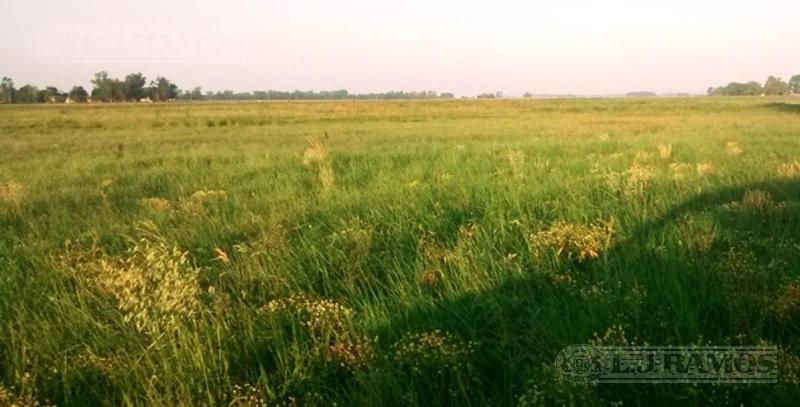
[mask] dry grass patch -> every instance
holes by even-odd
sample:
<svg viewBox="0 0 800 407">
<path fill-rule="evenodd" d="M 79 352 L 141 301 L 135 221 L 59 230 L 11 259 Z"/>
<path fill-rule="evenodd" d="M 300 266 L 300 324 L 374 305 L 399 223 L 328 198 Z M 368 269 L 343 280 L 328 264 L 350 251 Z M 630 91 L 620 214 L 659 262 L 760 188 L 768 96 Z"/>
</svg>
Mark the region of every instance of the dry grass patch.
<svg viewBox="0 0 800 407">
<path fill-rule="evenodd" d="M 534 253 L 551 252 L 560 258 L 584 262 L 599 258 L 610 246 L 614 234 L 613 221 L 584 225 L 574 224 L 566 222 L 557 222 L 546 229 L 531 235 L 529 241 Z"/>
<path fill-rule="evenodd" d="M 731 156 L 737 156 L 739 155 L 744 151 L 736 141 L 731 141 L 727 142 L 726 147 L 727 153 Z"/>
<path fill-rule="evenodd" d="M 318 137 L 308 138 L 308 146 L 303 154 L 303 165 L 311 167 L 316 167 L 321 185 L 322 194 L 328 194 L 334 187 L 334 175 L 327 148 L 322 140 Z"/>
<path fill-rule="evenodd" d="M 11 205 L 16 207 L 22 202 L 24 193 L 24 189 L 23 185 L 15 181 L 11 181 L 7 183 L 0 185 L 0 201 L 5 202 Z"/>
<path fill-rule="evenodd" d="M 773 205 L 773 201 L 771 196 L 769 192 L 762 190 L 747 190 L 744 194 L 741 204 L 746 208 L 763 210 L 768 208 Z"/>
<path fill-rule="evenodd" d="M 206 204 L 209 202 L 223 198 L 228 194 L 223 190 L 210 190 L 204 189 L 196 191 L 187 199 L 182 204 L 182 208 L 186 211 L 192 213 L 199 213 L 204 209 Z"/>
<path fill-rule="evenodd" d="M 786 286 L 774 302 L 772 310 L 777 320 L 781 322 L 800 321 L 800 283 L 793 283 Z"/>
<path fill-rule="evenodd" d="M 516 150 L 511 150 L 507 152 L 506 157 L 509 165 L 511 169 L 512 176 L 516 178 L 522 175 L 522 171 L 525 165 L 525 155 L 522 151 Z"/>
<path fill-rule="evenodd" d="M 672 145 L 670 144 L 659 144 L 657 147 L 659 155 L 662 160 L 667 161 L 671 159 L 672 155 Z"/>
<path fill-rule="evenodd" d="M 795 177 L 800 176 L 800 162 L 795 161 L 793 162 L 784 164 L 778 167 L 777 172 L 778 177 Z"/>
<path fill-rule="evenodd" d="M 131 246 L 124 257 L 109 257 L 97 249 L 71 256 L 67 263 L 71 260 L 75 263 L 74 269 L 82 279 L 86 280 L 101 292 L 111 296 L 126 322 L 130 323 L 140 332 L 151 334 L 158 334 L 178 328 L 181 322 L 191 319 L 199 309 L 200 287 L 198 283 L 199 269 L 192 265 L 187 252 L 171 244 L 151 231 L 143 233 L 143 237 Z"/>
<path fill-rule="evenodd" d="M 157 211 L 166 211 L 172 208 L 171 202 L 167 199 L 155 197 L 149 198 L 143 198 L 139 201 L 141 206 Z"/>
<path fill-rule="evenodd" d="M 712 175 L 716 173 L 716 169 L 714 165 L 710 163 L 700 163 L 696 164 L 696 171 L 698 175 L 699 176 L 704 177 L 702 176 Z"/>
</svg>

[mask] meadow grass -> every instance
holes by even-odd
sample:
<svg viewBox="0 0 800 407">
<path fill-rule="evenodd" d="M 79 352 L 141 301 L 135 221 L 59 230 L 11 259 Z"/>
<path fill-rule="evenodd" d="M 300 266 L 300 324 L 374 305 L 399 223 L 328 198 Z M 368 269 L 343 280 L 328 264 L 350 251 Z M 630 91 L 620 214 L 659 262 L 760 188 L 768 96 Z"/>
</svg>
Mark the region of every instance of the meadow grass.
<svg viewBox="0 0 800 407">
<path fill-rule="evenodd" d="M 800 395 L 800 116 L 793 98 L 658 99 L 225 103 L 58 106 L 0 106 L 0 405 L 44 403 L 71 405 L 507 405 L 789 404 Z M 552 362 L 563 347 L 577 343 L 676 345 L 778 345 L 781 353 L 779 383 L 766 385 L 583 385 L 566 382 L 557 375 Z"/>
</svg>

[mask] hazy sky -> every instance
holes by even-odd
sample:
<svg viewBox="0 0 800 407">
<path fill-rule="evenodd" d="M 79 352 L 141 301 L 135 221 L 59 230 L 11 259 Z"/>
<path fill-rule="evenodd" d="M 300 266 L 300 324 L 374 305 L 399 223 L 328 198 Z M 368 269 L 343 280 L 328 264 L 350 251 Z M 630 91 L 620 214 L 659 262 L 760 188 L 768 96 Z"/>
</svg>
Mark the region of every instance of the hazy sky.
<svg viewBox="0 0 800 407">
<path fill-rule="evenodd" d="M 704 92 L 708 86 L 747 80 L 764 81 L 769 74 L 785 77 L 800 73 L 800 0 L 739 1 L 735 0 L 605 1 L 569 0 L 542 2 L 515 0 L 405 0 L 401 1 L 311 0 L 126 0 L 0 0 L 4 17 L 0 29 L 0 75 L 11 76 L 18 85 L 29 83 L 67 88 L 74 84 L 88 85 L 93 72 L 106 69 L 113 77 L 139 70 L 151 79 L 160 74 L 187 88 L 199 85 L 208 90 L 301 89 L 347 89 L 353 92 L 431 89 L 465 95 L 497 91 L 516 96 L 525 92 L 599 94 L 644 90 L 663 92 Z"/>
</svg>

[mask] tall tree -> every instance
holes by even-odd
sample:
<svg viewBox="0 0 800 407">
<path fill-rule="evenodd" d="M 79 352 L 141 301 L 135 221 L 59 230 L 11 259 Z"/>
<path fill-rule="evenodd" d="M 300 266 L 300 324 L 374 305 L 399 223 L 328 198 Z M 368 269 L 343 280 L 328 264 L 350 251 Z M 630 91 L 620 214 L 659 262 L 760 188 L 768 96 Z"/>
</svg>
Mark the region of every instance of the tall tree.
<svg viewBox="0 0 800 407">
<path fill-rule="evenodd" d="M 122 102 L 126 100 L 126 95 L 125 82 L 121 81 L 117 79 L 111 79 L 111 101 L 118 101 Z"/>
<path fill-rule="evenodd" d="M 191 100 L 203 100 L 204 98 L 202 91 L 202 88 L 198 86 L 194 88 L 191 92 L 190 97 L 191 95 Z"/>
<path fill-rule="evenodd" d="M 15 94 L 15 103 L 36 103 L 38 99 L 38 89 L 34 86 L 29 84 L 21 87 Z"/>
<path fill-rule="evenodd" d="M 14 94 L 15 92 L 14 83 L 12 79 L 8 77 L 3 77 L 0 83 L 0 103 L 9 103 L 9 104 L 14 102 Z"/>
<path fill-rule="evenodd" d="M 146 97 L 146 78 L 140 73 L 131 73 L 126 76 L 124 81 L 124 85 L 125 99 L 130 100 L 137 101 L 145 97 Z"/>
<path fill-rule="evenodd" d="M 764 86 L 764 94 L 769 95 L 784 95 L 789 93 L 789 85 L 785 82 L 780 79 L 773 76 L 769 76 Z"/>
<path fill-rule="evenodd" d="M 155 101 L 166 101 L 178 98 L 178 87 L 167 79 L 163 77 L 158 77 L 155 81 L 151 81 L 150 88 L 151 98 Z"/>
<path fill-rule="evenodd" d="M 800 94 L 800 74 L 793 76 L 790 80 L 788 84 L 790 88 L 790 91 L 795 94 Z"/>
<path fill-rule="evenodd" d="M 113 95 L 113 80 L 108 77 L 108 73 L 106 71 L 103 71 L 95 73 L 94 78 L 91 82 L 94 86 L 91 95 L 93 100 L 107 102 L 112 101 Z"/>
</svg>

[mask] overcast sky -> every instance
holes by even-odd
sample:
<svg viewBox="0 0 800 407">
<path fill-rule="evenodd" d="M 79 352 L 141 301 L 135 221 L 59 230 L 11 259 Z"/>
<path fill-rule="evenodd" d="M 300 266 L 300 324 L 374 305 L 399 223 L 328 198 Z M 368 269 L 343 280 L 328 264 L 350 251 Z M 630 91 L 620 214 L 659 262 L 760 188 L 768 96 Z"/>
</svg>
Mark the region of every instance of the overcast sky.
<svg viewBox="0 0 800 407">
<path fill-rule="evenodd" d="M 184 88 L 200 86 L 207 90 L 303 89 L 326 90 L 346 88 L 352 92 L 431 89 L 465 95 L 497 91 L 516 96 L 525 92 L 544 93 L 608 94 L 639 90 L 703 93 L 708 86 L 747 80 L 764 81 L 769 74 L 785 77 L 800 73 L 800 0 L 729 0 L 611 1 L 565 0 L 554 2 L 515 0 L 404 0 L 400 1 L 310 0 L 1 0 L 3 16 L 0 26 L 0 75 L 11 76 L 18 86 L 27 83 L 67 88 L 74 84 L 88 85 L 93 72 L 105 69 L 114 77 L 138 70 L 150 78 L 162 74 Z"/>
</svg>

